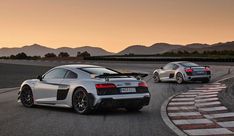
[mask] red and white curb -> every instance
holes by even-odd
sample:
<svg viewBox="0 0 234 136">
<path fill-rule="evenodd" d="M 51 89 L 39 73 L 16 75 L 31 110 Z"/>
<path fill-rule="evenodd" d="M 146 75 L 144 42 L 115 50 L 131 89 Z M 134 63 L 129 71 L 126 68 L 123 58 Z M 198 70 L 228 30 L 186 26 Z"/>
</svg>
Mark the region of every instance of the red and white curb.
<svg viewBox="0 0 234 136">
<path fill-rule="evenodd" d="M 189 91 L 172 97 L 166 102 L 164 104 L 164 109 L 162 105 L 161 111 L 162 109 L 161 114 L 163 119 L 169 127 L 173 129 L 178 135 L 211 135 L 209 136 L 218 135 L 234 135 L 234 112 L 229 112 L 227 108 L 220 103 L 218 96 L 219 92 L 226 88 L 225 84 L 217 83 L 212 83 Z M 167 122 L 171 122 L 171 124 Z"/>
</svg>

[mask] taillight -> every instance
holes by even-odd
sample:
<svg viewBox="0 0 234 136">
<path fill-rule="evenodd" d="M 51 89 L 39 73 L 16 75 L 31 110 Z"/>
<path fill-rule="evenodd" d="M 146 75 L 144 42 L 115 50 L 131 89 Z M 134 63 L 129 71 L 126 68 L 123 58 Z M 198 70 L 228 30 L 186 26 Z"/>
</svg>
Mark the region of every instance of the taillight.
<svg viewBox="0 0 234 136">
<path fill-rule="evenodd" d="M 139 85 L 137 86 L 142 87 L 148 87 L 146 83 L 147 82 L 141 82 L 137 84 Z"/>
<path fill-rule="evenodd" d="M 193 69 L 191 68 L 187 69 L 185 69 L 185 72 L 190 73 L 194 72 L 193 71 Z"/>
<path fill-rule="evenodd" d="M 116 85 L 112 84 L 96 84 L 96 88 L 98 89 L 109 88 L 116 88 Z"/>
<path fill-rule="evenodd" d="M 204 71 L 208 72 L 209 70 L 210 72 L 210 68 L 209 67 L 205 67 Z"/>
</svg>

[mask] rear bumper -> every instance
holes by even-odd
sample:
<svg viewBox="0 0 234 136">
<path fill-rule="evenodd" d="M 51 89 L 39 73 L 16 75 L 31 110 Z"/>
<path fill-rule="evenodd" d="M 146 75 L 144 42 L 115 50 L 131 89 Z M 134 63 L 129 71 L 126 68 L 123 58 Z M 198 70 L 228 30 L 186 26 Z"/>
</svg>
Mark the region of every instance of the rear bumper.
<svg viewBox="0 0 234 136">
<path fill-rule="evenodd" d="M 102 99 L 98 106 L 98 107 L 107 108 L 123 108 L 129 106 L 127 107 L 132 106 L 144 106 L 148 105 L 150 101 L 150 97 L 142 97 L 144 98 L 140 98 L 126 99 L 120 99 L 106 98 Z"/>
<path fill-rule="evenodd" d="M 186 76 L 185 81 L 200 81 L 207 80 L 211 78 L 211 75 L 200 75 L 198 76 Z"/>
<path fill-rule="evenodd" d="M 119 95 L 120 96 L 110 97 L 103 97 L 99 98 L 95 105 L 93 106 L 97 108 L 99 107 L 106 108 L 123 108 L 127 106 L 144 106 L 149 105 L 150 99 L 150 94 L 148 93 L 144 94 L 135 94 L 131 96 L 132 95 L 127 95 L 126 97 L 126 95 L 123 97 Z"/>
</svg>

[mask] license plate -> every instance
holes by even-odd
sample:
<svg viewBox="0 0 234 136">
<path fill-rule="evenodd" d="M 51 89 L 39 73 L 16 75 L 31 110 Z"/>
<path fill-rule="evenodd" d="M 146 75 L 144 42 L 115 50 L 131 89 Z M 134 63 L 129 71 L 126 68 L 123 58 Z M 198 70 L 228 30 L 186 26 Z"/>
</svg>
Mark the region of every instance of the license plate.
<svg viewBox="0 0 234 136">
<path fill-rule="evenodd" d="M 120 92 L 123 93 L 132 93 L 136 92 L 136 89 L 134 88 L 120 88 Z"/>
<path fill-rule="evenodd" d="M 204 72 L 202 71 L 199 71 L 195 73 L 199 74 L 204 74 Z"/>
</svg>

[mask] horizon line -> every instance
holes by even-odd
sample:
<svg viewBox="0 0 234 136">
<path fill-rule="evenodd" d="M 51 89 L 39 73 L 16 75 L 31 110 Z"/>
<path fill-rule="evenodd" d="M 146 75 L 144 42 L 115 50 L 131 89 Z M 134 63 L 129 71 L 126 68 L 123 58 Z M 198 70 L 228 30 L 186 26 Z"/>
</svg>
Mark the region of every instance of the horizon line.
<svg viewBox="0 0 234 136">
<path fill-rule="evenodd" d="M 211 43 L 207 43 L 193 42 L 185 44 L 174 43 L 164 42 L 157 42 L 153 44 L 148 45 L 138 44 L 134 44 L 127 46 L 119 51 L 115 52 L 107 50 L 104 48 L 100 46 L 90 45 L 82 45 L 77 47 L 65 46 L 58 47 L 54 48 L 55 47 L 48 46 L 44 44 L 36 43 L 30 44 L 26 44 L 22 46 L 14 47 L 1 47 L 0 49 L 7 48 L 9 49 L 14 48 L 24 48 L 22 47 L 37 45 L 42 46 L 48 48 L 54 49 L 67 48 L 73 48 L 71 49 L 86 47 L 100 48 L 108 52 L 113 53 L 117 53 L 122 51 L 132 46 L 139 46 L 150 47 L 156 44 L 168 44 L 174 46 L 172 45 L 176 45 L 185 46 L 195 44 L 202 44 L 210 46 L 217 44 L 224 43 L 234 42 L 234 40 L 227 40 L 229 41 L 215 42 Z"/>
</svg>

